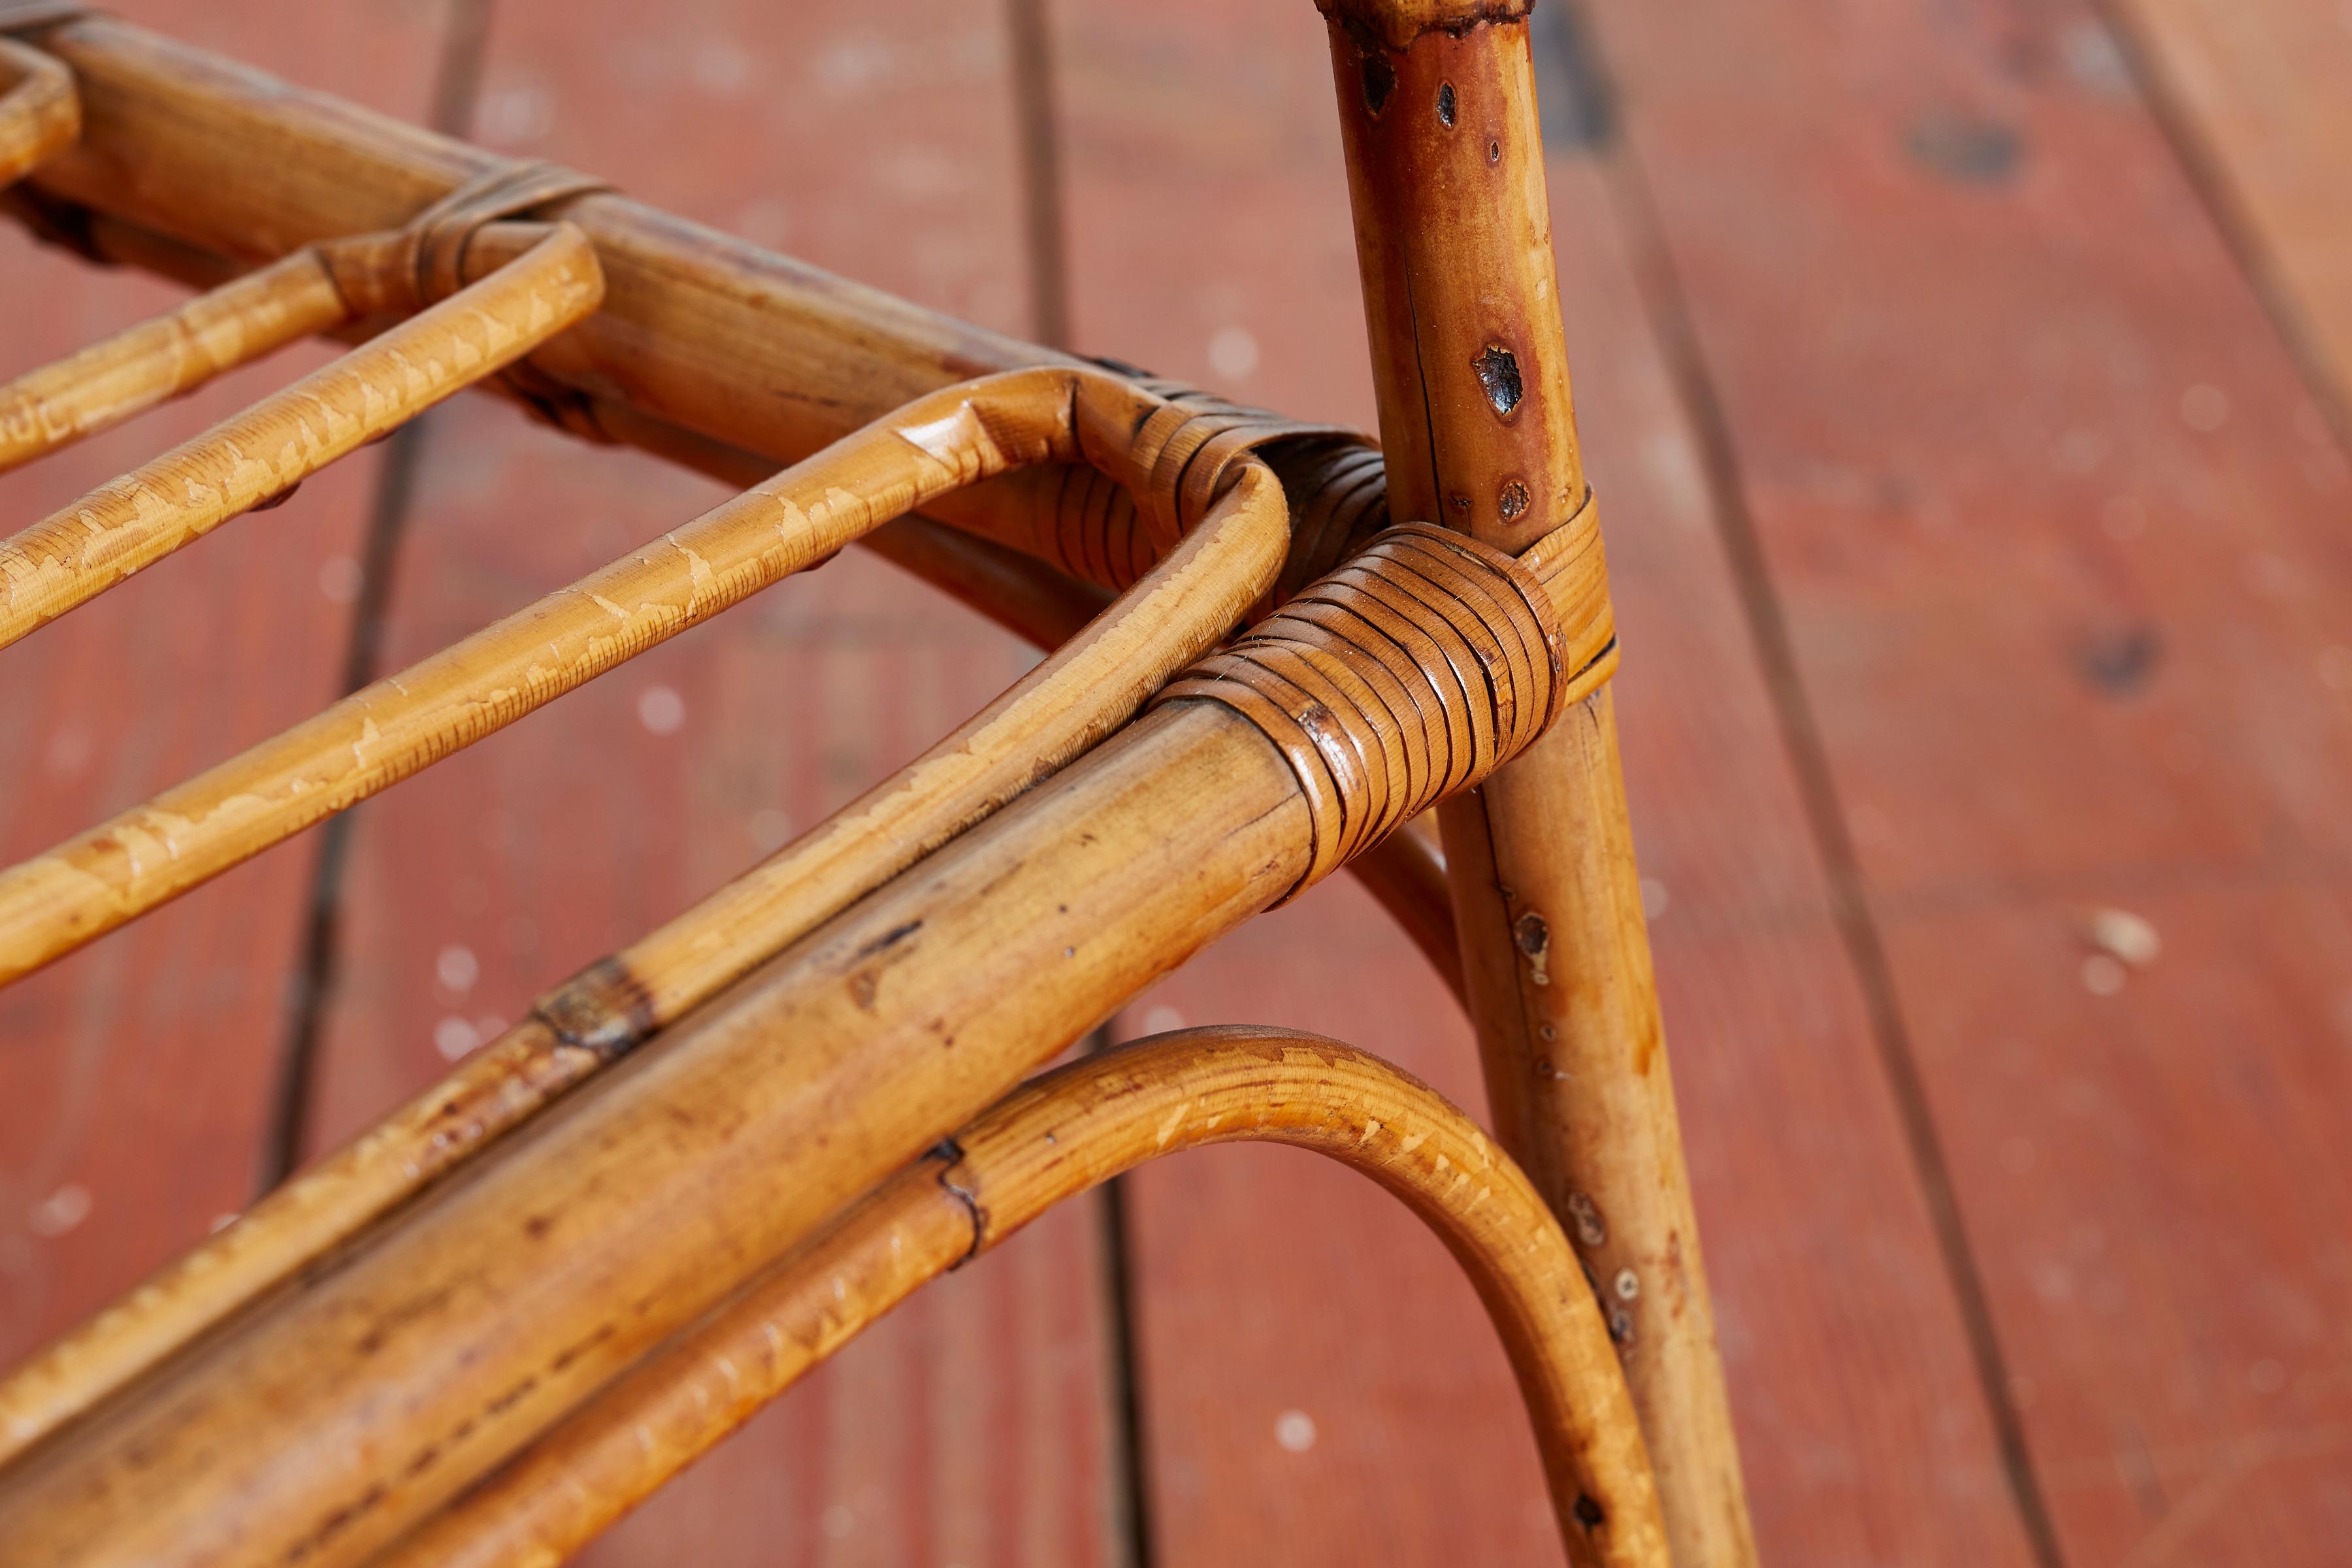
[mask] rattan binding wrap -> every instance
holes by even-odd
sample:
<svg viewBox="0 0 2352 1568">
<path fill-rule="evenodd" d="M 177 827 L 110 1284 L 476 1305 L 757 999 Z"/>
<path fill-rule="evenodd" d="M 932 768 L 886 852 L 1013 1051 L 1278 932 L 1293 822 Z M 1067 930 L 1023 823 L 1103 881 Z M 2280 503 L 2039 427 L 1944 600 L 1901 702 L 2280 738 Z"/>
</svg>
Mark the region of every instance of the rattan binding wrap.
<svg viewBox="0 0 2352 1568">
<path fill-rule="evenodd" d="M 1264 458 L 1281 480 L 1293 515 L 1293 542 L 1274 596 L 1277 602 L 1333 568 L 1389 521 L 1381 456 L 1367 436 L 1344 426 L 1289 418 L 1106 360 L 1098 362 L 1165 400 L 1134 433 L 1130 472 L 1124 482 L 1092 468 L 1067 468 L 1059 474 L 1040 553 L 1074 576 L 1118 590 L 1134 583 L 1198 521 L 1230 480 L 1235 460 L 1252 454 Z"/>
<path fill-rule="evenodd" d="M 507 166 L 460 185 L 419 213 L 400 233 L 404 254 L 397 275 L 414 282 L 415 297 L 408 309 L 419 310 L 462 290 L 467 284 L 467 252 L 476 235 L 488 223 L 524 218 L 551 219 L 572 201 L 614 188 L 604 181 L 550 163 L 535 162 Z M 537 419 L 598 444 L 611 445 L 614 439 L 598 422 L 589 398 L 537 370 L 525 358 L 508 365 L 495 379 Z"/>
<path fill-rule="evenodd" d="M 1312 810 L 1314 844 L 1309 868 L 1290 898 L 1444 796 L 1475 785 L 1535 740 L 1559 714 L 1570 691 L 1556 611 L 1540 581 L 1517 559 L 1431 524 L 1408 523 L 1388 530 L 1345 566 L 1313 584 L 1231 647 L 1208 657 L 1162 691 L 1155 702 L 1196 700 L 1223 703 L 1254 722 L 1286 758 Z"/>
</svg>

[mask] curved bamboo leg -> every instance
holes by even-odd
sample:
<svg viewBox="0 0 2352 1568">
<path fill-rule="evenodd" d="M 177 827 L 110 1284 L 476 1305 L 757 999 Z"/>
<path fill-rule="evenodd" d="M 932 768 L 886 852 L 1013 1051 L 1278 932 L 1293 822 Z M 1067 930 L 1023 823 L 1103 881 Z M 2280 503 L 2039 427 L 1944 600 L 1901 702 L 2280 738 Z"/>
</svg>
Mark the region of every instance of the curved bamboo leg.
<svg viewBox="0 0 2352 1568">
<path fill-rule="evenodd" d="M 394 428 L 452 394 L 503 368 L 596 309 L 604 283 L 593 248 L 576 226 L 558 224 L 518 261 L 380 334 L 350 353 L 0 543 L 0 647 L 5 647 L 238 514 L 286 495 L 306 476 Z"/>
<path fill-rule="evenodd" d="M 1509 1352 L 1543 1453 L 1557 1518 L 1572 1562 L 1620 1568 L 1667 1568 L 1663 1529 L 1629 1399 L 1603 1321 L 1559 1226 L 1517 1168 L 1458 1110 L 1402 1070 L 1337 1042 L 1288 1030 L 1220 1026 L 1164 1035 L 1079 1061 L 1031 1083 L 856 1205 L 821 1235 L 759 1274 L 722 1309 L 642 1363 L 371 1566 L 374 1568 L 499 1568 L 555 1561 L 580 1548 L 925 1282 L 1001 1243 L 1055 1204 L 1152 1159 L 1215 1142 L 1266 1142 L 1312 1149 L 1373 1178 L 1407 1203 L 1446 1242 L 1473 1280 Z"/>
<path fill-rule="evenodd" d="M 100 432 L 294 341 L 339 327 L 352 316 L 320 253 L 307 247 L 68 357 L 0 385 L 0 473 Z"/>
<path fill-rule="evenodd" d="M 1498 1136 L 1570 1226 L 1602 1289 L 1652 1454 L 1676 1561 L 1685 1568 L 1739 1568 L 1756 1557 L 1714 1332 L 1653 979 L 1608 692 L 1601 689 L 1476 793 L 1440 808 L 1465 972 Z M 1592 511 L 1576 446 L 1524 3 L 1498 7 L 1481 0 L 1319 0 L 1331 23 L 1334 65 L 1394 517 L 1428 517 L 1507 549 L 1542 551 Z M 1599 550 L 1580 548 L 1579 571 L 1599 574 Z"/>
<path fill-rule="evenodd" d="M 76 142 L 81 127 L 79 102 L 70 72 L 54 58 L 5 37 L 0 37 L 0 186 L 4 188 Z"/>
<path fill-rule="evenodd" d="M 1125 720 L 1175 671 L 1213 645 L 1273 584 L 1287 539 L 1287 514 L 1269 473 L 1248 463 L 1199 525 L 1136 587 L 992 705 L 908 767 L 726 887 L 541 1000 L 530 1016 L 369 1131 L 286 1186 L 0 1382 L 1 1463 L 467 1159 L 803 933 L 1074 757 Z M 424 694 L 430 682 L 414 670 L 390 682 Z M 923 406 L 932 417 L 957 399 L 941 397 Z"/>
</svg>

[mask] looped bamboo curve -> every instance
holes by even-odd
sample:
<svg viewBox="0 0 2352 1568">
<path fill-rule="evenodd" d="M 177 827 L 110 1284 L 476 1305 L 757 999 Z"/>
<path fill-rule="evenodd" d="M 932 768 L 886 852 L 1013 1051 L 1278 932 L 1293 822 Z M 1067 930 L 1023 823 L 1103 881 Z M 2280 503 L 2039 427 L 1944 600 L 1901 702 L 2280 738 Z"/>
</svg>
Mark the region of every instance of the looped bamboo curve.
<svg viewBox="0 0 2352 1568">
<path fill-rule="evenodd" d="M 701 1323 L 661 1348 L 371 1564 L 371 1568 L 500 1568 L 557 1561 L 580 1548 L 929 1280 L 1001 1244 L 1055 1205 L 1156 1158 L 1212 1144 L 1253 1141 L 1310 1149 L 1374 1179 L 1409 1205 L 1462 1262 L 1507 1349 L 1541 1449 L 1560 1529 L 1573 1561 L 1618 1568 L 1664 1568 L 1666 1558 L 1654 1487 L 1622 1376 L 1599 1311 L 1564 1234 L 1524 1175 L 1462 1111 L 1402 1069 L 1331 1039 L 1286 1030 L 1226 1026 L 1154 1036 L 1034 1079 L 751 1279 Z"/>
<path fill-rule="evenodd" d="M 350 306 L 320 247 L 307 247 L 0 386 L 0 473 L 99 433 L 299 339 L 335 329 L 352 318 Z"/>
<path fill-rule="evenodd" d="M 1 1462 L 502 1135 L 781 948 L 1087 748 L 1136 711 L 1163 681 L 1213 644 L 1275 581 L 1289 535 L 1279 485 L 1255 461 L 1241 463 L 1199 527 L 1108 611 L 965 725 L 851 805 L 659 928 L 541 998 L 527 1018 L 368 1132 L 288 1184 L 0 1382 Z M 25 952 L 53 956 L 491 731 L 941 491 L 1022 462 L 1092 460 L 1133 474 L 1141 465 L 1106 445 L 1151 409 L 1151 395 L 1107 374 L 1054 369 L 1017 373 L 933 395 L 663 538 L 662 548 L 625 558 L 36 861 L 0 873 L 0 961 Z M 177 826 L 168 854 L 123 868 L 118 846 L 156 837 Z M 623 606 L 638 625 L 615 638 L 606 629 Z"/>
<path fill-rule="evenodd" d="M 79 100 L 70 72 L 55 58 L 0 36 L 0 188 L 5 187 L 75 143 L 82 128 Z"/>
</svg>

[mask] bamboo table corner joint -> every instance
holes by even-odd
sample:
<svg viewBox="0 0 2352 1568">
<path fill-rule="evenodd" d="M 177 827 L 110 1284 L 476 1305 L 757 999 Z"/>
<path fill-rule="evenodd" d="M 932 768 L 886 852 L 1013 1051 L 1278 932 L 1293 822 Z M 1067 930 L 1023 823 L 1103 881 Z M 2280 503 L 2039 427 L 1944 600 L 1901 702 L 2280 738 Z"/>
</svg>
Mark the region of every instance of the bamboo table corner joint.
<svg viewBox="0 0 2352 1568">
<path fill-rule="evenodd" d="M 0 5 L 0 205 L 40 238 L 194 287 L 179 308 L 0 386 L 0 469 L 36 460 L 305 337 L 342 339 L 342 356 L 0 542 L 0 649 L 472 386 L 588 440 L 635 447 L 734 484 L 733 498 L 394 676 L 0 875 L 0 984 L 52 962 L 853 542 L 870 548 L 1052 650 L 1047 659 L 929 752 L 805 835 L 542 996 L 521 1024 L 0 1381 L 0 1538 L 42 1562 L 545 1563 L 575 1550 L 899 1300 L 1064 1198 L 1160 1152 L 1241 1138 L 1310 1146 L 1378 1179 L 1436 1229 L 1476 1285 L 1518 1372 L 1567 1551 L 1577 1563 L 1715 1568 L 1754 1561 L 1639 908 L 1607 683 L 1618 658 L 1597 519 L 1574 436 L 1523 0 L 1318 0 L 1328 24 L 1378 398 L 1381 442 L 970 328 L 657 212 L 585 177 L 377 119 L 72 5 Z M 1465 1001 L 1479 1039 L 1496 1138 L 1398 1070 L 1330 1040 L 1250 1027 L 1183 1031 L 1024 1079 L 1205 942 L 1345 866 L 1360 876 Z"/>
</svg>

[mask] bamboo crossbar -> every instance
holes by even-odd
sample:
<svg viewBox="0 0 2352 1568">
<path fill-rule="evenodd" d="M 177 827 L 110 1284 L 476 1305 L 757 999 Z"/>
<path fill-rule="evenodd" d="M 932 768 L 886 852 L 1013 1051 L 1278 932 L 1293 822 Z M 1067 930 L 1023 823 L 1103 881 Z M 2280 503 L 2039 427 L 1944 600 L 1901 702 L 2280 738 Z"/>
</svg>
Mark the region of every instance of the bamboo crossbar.
<svg viewBox="0 0 2352 1568">
<path fill-rule="evenodd" d="M 0 386 L 0 471 L 5 471 L 103 430 L 288 344 L 341 326 L 352 314 L 321 254 L 307 247 L 200 296 L 173 310 Z"/>
<path fill-rule="evenodd" d="M 1666 1568 L 1664 1533 L 1632 1409 L 1604 1324 L 1557 1221 L 1510 1161 L 1459 1110 L 1399 1069 L 1331 1040 L 1280 1030 L 1224 1026 L 1160 1036 L 1075 1063 L 1032 1081 L 886 1183 L 793 1252 L 760 1271 L 715 1312 L 644 1362 L 372 1564 L 373 1568 L 506 1568 L 567 1557 L 929 1280 L 1001 1244 L 1054 1205 L 1149 1161 L 1213 1143 L 1263 1141 L 1313 1150 L 1372 1177 L 1407 1203 L 1446 1243 L 1475 1283 L 1514 1362 L 1571 1560 L 1625 1568 Z"/>
<path fill-rule="evenodd" d="M 5 647 L 244 511 L 280 500 L 310 474 L 392 430 L 469 384 L 502 369 L 595 309 L 604 287 L 593 249 L 575 227 L 557 225 L 514 261 L 245 411 L 77 500 L 0 544 L 0 647 Z M 66 403 L 118 367 L 110 343 L 87 366 L 83 379 L 65 389 Z M 176 369 L 166 357 L 144 354 L 156 386 Z M 0 963 L 0 977 L 23 972 Z"/>
<path fill-rule="evenodd" d="M 744 488 L 693 523 L 1 877 L 0 984 L 31 971 L 853 542 L 876 549 L 1042 645 L 1053 657 L 938 746 L 799 841 L 558 988 L 440 1083 L 0 1383 L 0 1540 L 34 1559 L 86 1564 L 533 1559 L 576 1545 L 835 1344 L 852 1321 L 811 1316 L 813 1282 L 856 1270 L 874 1312 L 1047 1203 L 1153 1151 L 1250 1129 L 1363 1163 L 1433 1221 L 1479 1284 L 1521 1372 L 1570 1555 L 1581 1563 L 1752 1563 L 1639 919 L 1606 685 L 1618 656 L 1597 521 L 1568 400 L 1522 0 L 1325 0 L 1389 464 L 1361 438 L 970 328 L 671 217 L 562 169 L 514 162 L 307 93 L 69 5 L 0 6 L 0 181 L 30 171 L 5 205 L 44 236 L 205 289 L 169 314 L 0 388 L 0 468 L 49 452 L 306 334 L 354 342 L 341 360 L 0 546 L 0 647 L 467 384 L 501 392 L 581 437 L 635 446 Z M 1470 1006 L 1505 1155 L 1418 1085 L 1327 1041 L 1196 1034 L 1016 1088 L 1023 1077 L 1208 941 L 1349 865 Z M 703 1406 L 715 1354 L 734 1365 L 757 1334 L 772 1353 L 717 1413 Z M 1642 1318 L 1591 1294 L 1592 1269 L 1640 1271 Z M 950 1188 L 926 1149 L 961 1126 Z M 1443 802 L 1446 854 L 1408 824 Z M 1036 1131 L 1087 1128 L 1041 1159 Z"/>
</svg>

